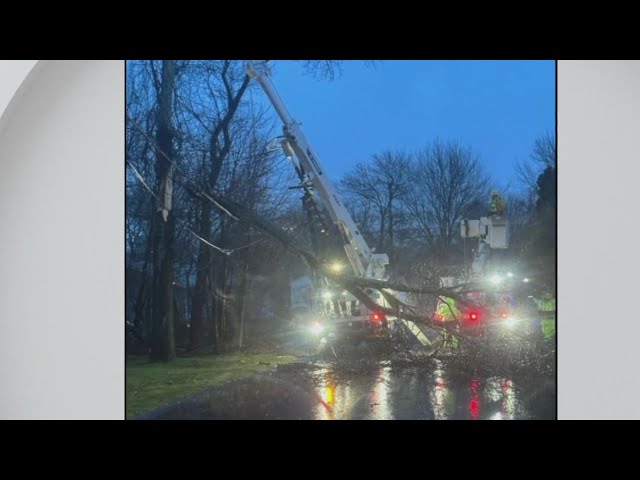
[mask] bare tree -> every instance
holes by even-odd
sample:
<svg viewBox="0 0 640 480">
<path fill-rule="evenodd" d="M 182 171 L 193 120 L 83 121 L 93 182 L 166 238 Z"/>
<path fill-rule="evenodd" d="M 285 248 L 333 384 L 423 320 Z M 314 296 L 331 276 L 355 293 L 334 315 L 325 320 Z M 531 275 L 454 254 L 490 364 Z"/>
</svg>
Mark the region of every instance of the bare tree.
<svg viewBox="0 0 640 480">
<path fill-rule="evenodd" d="M 127 61 L 126 150 L 127 162 L 136 168 L 127 170 L 127 206 L 126 235 L 128 279 L 135 279 L 126 295 L 128 324 L 133 324 L 153 351 L 153 359 L 171 358 L 177 346 L 218 345 L 218 332 L 231 326 L 238 299 L 251 289 L 254 282 L 249 276 L 258 271 L 273 271 L 274 255 L 264 259 L 255 255 L 253 243 L 261 240 L 252 229 L 231 223 L 205 197 L 214 193 L 241 201 L 267 217 L 278 216 L 282 208 L 291 202 L 289 187 L 295 174 L 285 159 L 278 159 L 266 149 L 275 117 L 270 108 L 245 96 L 253 87 L 241 61 Z M 326 78 L 337 72 L 338 62 L 309 61 L 303 68 L 319 67 L 314 76 Z M 249 303 L 242 303 L 239 318 L 246 316 Z M 239 247 L 242 254 L 227 254 Z M 178 339 L 178 334 L 191 340 Z"/>
<path fill-rule="evenodd" d="M 343 72 L 343 68 L 344 60 L 301 60 L 302 65 L 305 72 L 316 78 L 329 80 L 331 81 L 341 76 Z M 368 67 L 375 67 L 377 62 L 372 60 L 368 60 L 363 63 Z"/>
<path fill-rule="evenodd" d="M 175 80 L 175 65 L 173 60 L 163 60 L 158 96 L 156 142 L 157 146 L 156 159 L 156 178 L 159 188 L 157 204 L 153 218 L 152 248 L 153 256 L 153 284 L 151 348 L 151 360 L 168 361 L 175 357 L 173 274 L 175 222 L 172 212 L 173 182 L 174 169 L 172 163 L 173 155 L 173 133 L 172 114 Z"/>
<path fill-rule="evenodd" d="M 241 62 L 224 60 L 214 61 L 192 62 L 188 65 L 189 77 L 180 96 L 180 104 L 186 117 L 183 130 L 189 142 L 193 144 L 195 139 L 194 149 L 199 150 L 199 167 L 196 171 L 199 178 L 198 184 L 202 190 L 209 193 L 215 190 L 225 162 L 231 150 L 233 141 L 233 124 L 244 94 L 249 85 L 250 79 L 243 69 Z M 190 335 L 190 349 L 200 348 L 205 340 L 207 297 L 211 286 L 214 291 L 219 284 L 224 282 L 226 264 L 223 260 L 214 279 L 210 278 L 213 251 L 207 244 L 200 242 L 197 247 L 196 276 L 193 294 Z M 214 214 L 211 203 L 203 197 L 200 201 L 197 225 L 197 231 L 206 238 L 210 238 L 213 231 Z M 217 315 L 213 315 L 212 331 L 214 347 L 218 342 Z M 218 314 L 223 310 L 216 304 Z M 225 225 L 221 225 L 223 233 Z"/>
<path fill-rule="evenodd" d="M 375 227 L 374 223 L 377 223 L 375 209 L 370 199 L 362 198 L 358 196 L 348 194 L 347 207 L 351 213 L 353 218 L 361 233 L 367 242 L 373 245 L 375 241 Z"/>
<path fill-rule="evenodd" d="M 555 133 L 546 132 L 535 138 L 531 153 L 528 161 L 518 161 L 515 166 L 517 178 L 529 191 L 531 195 L 536 191 L 538 178 L 541 173 L 546 169 L 550 167 L 555 168 L 557 162 L 556 141 Z"/>
<path fill-rule="evenodd" d="M 394 248 L 394 236 L 397 219 L 397 210 L 400 205 L 401 198 L 408 193 L 410 185 L 409 177 L 410 171 L 410 156 L 403 152 L 386 151 L 382 153 L 374 155 L 370 164 L 358 163 L 351 172 L 342 179 L 341 185 L 348 196 L 359 200 L 376 211 L 377 235 L 376 247 L 378 251 Z"/>
<path fill-rule="evenodd" d="M 277 297 L 282 305 L 287 301 L 286 286 L 290 274 L 297 274 L 298 267 L 284 260 L 286 251 L 273 237 L 245 222 L 236 222 L 217 207 L 212 198 L 234 201 L 294 236 L 300 232 L 305 219 L 283 214 L 293 203 L 290 187 L 296 174 L 285 159 L 279 159 L 266 149 L 273 125 L 268 106 L 254 104 L 246 93 L 252 88 L 241 61 L 142 61 L 134 64 L 133 73 L 128 76 L 127 131 L 127 158 L 150 181 L 140 183 L 134 174 L 127 178 L 127 261 L 136 275 L 144 276 L 146 257 L 153 268 L 154 288 L 140 288 L 127 298 L 127 311 L 139 318 L 136 307 L 153 305 L 150 339 L 153 344 L 154 359 L 170 358 L 180 346 L 229 345 L 232 336 L 241 345 L 246 322 L 263 302 L 262 296 Z M 384 152 L 373 157 L 372 165 L 359 165 L 349 196 L 362 214 L 357 220 L 374 231 L 378 248 L 391 254 L 404 220 L 405 203 L 401 201 L 411 190 L 409 174 L 413 172 L 409 155 L 401 152 Z M 158 313 L 166 316 L 159 322 Z M 160 286 L 165 289 L 160 298 Z"/>
<path fill-rule="evenodd" d="M 305 71 L 313 76 L 317 78 L 323 78 L 331 80 L 342 74 L 342 60 L 303 60 L 301 62 Z"/>
<path fill-rule="evenodd" d="M 479 158 L 470 147 L 454 141 L 444 142 L 437 140 L 417 153 L 411 169 L 411 187 L 404 197 L 404 203 L 423 238 L 430 246 L 448 250 L 459 231 L 458 226 L 464 215 L 476 204 L 483 201 L 488 192 L 489 180 L 484 167 Z"/>
<path fill-rule="evenodd" d="M 509 217 L 509 230 L 510 242 L 513 249 L 517 250 L 521 247 L 526 236 L 528 227 L 534 210 L 534 205 L 529 196 L 521 194 L 512 194 L 505 195 L 505 201 L 506 207 Z"/>
<path fill-rule="evenodd" d="M 555 167 L 557 161 L 556 148 L 556 142 L 555 135 L 547 131 L 546 133 L 536 138 L 531 156 L 532 160 L 539 165 L 543 169 L 550 167 Z"/>
</svg>

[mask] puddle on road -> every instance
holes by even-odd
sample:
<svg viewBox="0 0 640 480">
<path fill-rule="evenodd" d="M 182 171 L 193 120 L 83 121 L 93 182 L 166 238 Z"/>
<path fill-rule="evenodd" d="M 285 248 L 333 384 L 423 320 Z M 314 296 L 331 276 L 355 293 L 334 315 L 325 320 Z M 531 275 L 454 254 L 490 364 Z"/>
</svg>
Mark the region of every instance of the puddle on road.
<svg viewBox="0 0 640 480">
<path fill-rule="evenodd" d="M 499 376 L 484 378 L 467 375 L 449 375 L 441 367 L 427 372 L 418 368 L 406 368 L 394 369 L 389 366 L 382 366 L 369 373 L 361 373 L 357 376 L 337 376 L 330 367 L 313 373 L 316 379 L 315 389 L 319 400 L 313 411 L 313 419 L 422 419 L 509 420 L 516 419 L 555 418 L 555 400 L 549 389 L 550 385 L 543 382 L 538 384 L 547 394 L 541 396 L 536 388 L 529 392 L 520 388 L 512 379 Z"/>
<path fill-rule="evenodd" d="M 319 382 L 315 388 L 320 400 L 314 411 L 314 418 L 323 420 L 336 419 L 389 419 L 393 418 L 392 412 L 389 407 L 391 403 L 391 394 L 389 387 L 391 380 L 391 367 L 385 366 L 378 369 L 372 374 L 368 373 L 362 375 L 368 379 L 364 381 L 360 378 L 337 381 L 335 373 L 329 369 L 325 369 L 315 374 Z"/>
<path fill-rule="evenodd" d="M 489 377 L 484 382 L 475 378 L 446 381 L 442 372 L 437 372 L 434 384 L 431 389 L 431 402 L 435 419 L 443 420 L 450 419 L 464 419 L 477 420 L 481 419 L 500 420 L 522 419 L 529 418 L 530 414 L 519 400 L 513 380 L 502 377 Z"/>
</svg>

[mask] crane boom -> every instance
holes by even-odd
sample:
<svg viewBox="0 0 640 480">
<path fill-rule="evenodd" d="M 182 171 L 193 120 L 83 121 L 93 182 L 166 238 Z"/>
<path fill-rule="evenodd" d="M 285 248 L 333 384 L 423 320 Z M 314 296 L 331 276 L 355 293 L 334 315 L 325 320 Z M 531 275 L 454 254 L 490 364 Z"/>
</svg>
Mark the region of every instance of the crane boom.
<svg viewBox="0 0 640 480">
<path fill-rule="evenodd" d="M 326 173 L 317 155 L 311 147 L 301 128 L 301 123 L 296 121 L 289 113 L 271 81 L 268 68 L 265 61 L 247 61 L 245 67 L 248 74 L 260 84 L 283 123 L 283 148 L 293 162 L 293 152 L 297 158 L 306 181 L 310 183 L 319 194 L 333 221 L 337 225 L 341 235 L 346 253 L 355 275 L 362 277 L 382 279 L 386 278 L 385 266 L 389 263 L 387 254 L 375 254 L 367 244 L 332 182 Z"/>
<path fill-rule="evenodd" d="M 245 66 L 248 75 L 259 82 L 283 123 L 284 138 L 281 142 L 283 149 L 292 162 L 306 184 L 313 186 L 314 191 L 318 193 L 327 209 L 332 220 L 337 226 L 343 241 L 344 248 L 355 276 L 383 280 L 388 280 L 386 267 L 389 263 L 388 255 L 381 253 L 375 253 L 367 244 L 332 182 L 326 174 L 318 157 L 310 145 L 301 128 L 301 124 L 293 119 L 283 103 L 271 81 L 268 68 L 265 61 L 246 61 Z M 358 300 L 354 296 L 350 301 L 352 306 L 349 315 L 334 323 L 350 326 L 354 325 L 364 325 L 372 331 L 388 331 L 387 318 L 382 314 L 373 310 L 368 316 L 365 306 L 354 307 Z M 417 324 L 400 318 L 395 318 L 396 323 L 409 334 L 415 337 L 420 344 L 427 346 L 431 344 L 427 336 Z M 379 304 L 389 308 L 388 300 L 379 293 L 370 290 L 366 292 Z M 295 164 L 294 153 L 300 164 Z M 340 303 L 344 305 L 348 295 Z"/>
</svg>

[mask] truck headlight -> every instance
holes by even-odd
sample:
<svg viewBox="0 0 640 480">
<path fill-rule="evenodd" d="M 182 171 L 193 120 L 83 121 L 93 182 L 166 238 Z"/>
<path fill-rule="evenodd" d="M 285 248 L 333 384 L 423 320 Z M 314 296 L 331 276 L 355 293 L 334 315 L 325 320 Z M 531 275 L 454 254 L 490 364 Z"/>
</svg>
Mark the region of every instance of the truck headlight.
<svg viewBox="0 0 640 480">
<path fill-rule="evenodd" d="M 504 323 L 507 328 L 513 328 L 518 322 L 518 320 L 512 317 L 508 317 L 505 321 Z"/>
<path fill-rule="evenodd" d="M 319 322 L 315 321 L 317 322 L 313 322 L 311 326 L 311 330 L 315 335 L 320 334 L 323 330 L 324 329 L 323 325 Z"/>
</svg>

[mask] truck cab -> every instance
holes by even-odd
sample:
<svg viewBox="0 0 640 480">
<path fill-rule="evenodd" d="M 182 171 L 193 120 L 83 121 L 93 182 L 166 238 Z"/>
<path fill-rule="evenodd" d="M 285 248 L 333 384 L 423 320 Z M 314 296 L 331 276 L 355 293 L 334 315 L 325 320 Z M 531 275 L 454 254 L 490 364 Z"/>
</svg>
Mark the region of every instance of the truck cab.
<svg viewBox="0 0 640 480">
<path fill-rule="evenodd" d="M 492 331 L 517 333 L 523 335 L 528 336 L 537 332 L 539 321 L 538 315 L 529 298 L 507 289 L 489 289 L 472 288 L 460 292 L 461 302 L 456 302 L 450 298 L 442 298 L 438 300 L 433 318 L 433 323 L 438 326 L 459 330 L 467 335 L 478 336 Z"/>
</svg>

